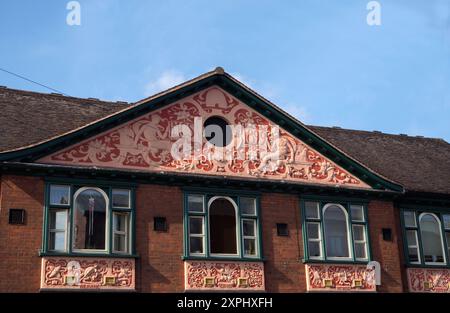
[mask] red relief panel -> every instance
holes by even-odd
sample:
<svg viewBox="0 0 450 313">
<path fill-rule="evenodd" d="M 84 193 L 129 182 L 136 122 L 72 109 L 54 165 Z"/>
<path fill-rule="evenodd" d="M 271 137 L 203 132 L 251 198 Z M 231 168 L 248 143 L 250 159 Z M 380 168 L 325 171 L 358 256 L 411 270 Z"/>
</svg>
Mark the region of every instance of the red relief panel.
<svg viewBox="0 0 450 313">
<path fill-rule="evenodd" d="M 135 119 L 127 123 L 39 160 L 39 162 L 56 164 L 93 166 L 126 169 L 136 169 L 157 172 L 175 172 L 283 180 L 307 182 L 332 185 L 346 185 L 359 188 L 370 188 L 370 187 L 281 128 L 275 133 L 276 126 L 268 120 L 218 87 L 211 87 L 203 91 L 160 109 Z M 195 118 L 201 118 L 203 122 L 210 116 L 220 116 L 227 120 L 230 125 L 242 128 L 234 131 L 230 145 L 224 148 L 213 146 L 204 141 L 194 146 Z M 190 157 L 175 158 L 172 150 L 179 137 L 172 137 L 173 127 L 182 125 L 192 133 L 190 145 L 192 149 Z"/>
<path fill-rule="evenodd" d="M 81 289 L 114 290 L 135 290 L 135 260 L 123 258 L 83 258 L 61 257 L 42 257 L 41 284 L 41 289 Z"/>
<path fill-rule="evenodd" d="M 450 293 L 450 269 L 439 269 L 417 268 L 407 268 L 408 287 L 410 292 L 431 293 Z"/>
<path fill-rule="evenodd" d="M 265 291 L 264 278 L 264 266 L 262 262 L 216 261 L 185 261 L 185 291 L 194 290 L 208 290 L 219 291 L 234 290 Z"/>
<path fill-rule="evenodd" d="M 317 291 L 340 292 L 345 291 L 356 292 L 360 291 L 365 292 L 375 292 L 376 290 L 375 271 L 371 269 L 367 269 L 365 265 L 347 265 L 325 264 L 315 264 L 311 265 L 306 265 L 307 283 L 307 291 Z"/>
</svg>

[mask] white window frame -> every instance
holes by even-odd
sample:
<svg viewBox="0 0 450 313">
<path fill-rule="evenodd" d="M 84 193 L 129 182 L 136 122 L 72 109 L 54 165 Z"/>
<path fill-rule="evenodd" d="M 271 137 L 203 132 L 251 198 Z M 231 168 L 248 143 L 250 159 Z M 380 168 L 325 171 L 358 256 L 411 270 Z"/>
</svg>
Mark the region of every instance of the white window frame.
<svg viewBox="0 0 450 313">
<path fill-rule="evenodd" d="M 242 218 L 241 221 L 242 237 L 243 253 L 243 257 L 254 258 L 258 257 L 259 253 L 258 242 L 258 230 L 257 221 L 256 219 L 248 218 Z M 244 226 L 243 228 L 244 221 L 250 221 L 253 223 L 254 231 L 254 235 L 252 236 L 244 235 Z M 255 254 L 246 254 L 245 251 L 245 239 L 250 240 L 254 240 L 255 246 Z M 255 204 L 255 212 L 256 210 L 256 202 Z"/>
<path fill-rule="evenodd" d="M 63 250 L 55 249 L 50 249 L 50 248 L 47 250 L 54 252 L 67 252 L 68 244 L 68 235 L 67 237 L 68 232 L 69 222 L 68 223 L 69 218 L 69 214 L 68 209 L 64 208 L 52 208 L 50 209 L 49 210 L 49 216 L 54 212 L 63 212 L 66 214 L 65 223 L 65 229 L 60 229 L 54 228 L 56 229 L 51 229 L 49 225 L 48 230 L 48 234 L 49 238 L 47 239 L 49 245 L 50 241 L 50 234 L 53 233 L 58 233 L 63 232 L 64 234 L 64 248 Z"/>
<path fill-rule="evenodd" d="M 414 228 L 408 228 L 410 229 L 405 229 L 406 238 L 405 238 L 408 250 L 407 249 L 408 257 L 409 258 L 409 248 L 414 249 L 417 251 L 418 261 L 411 261 L 409 260 L 409 263 L 414 264 L 420 264 L 422 263 L 420 249 L 420 245 L 418 235 L 418 230 L 417 228 L 413 229 Z M 416 245 L 410 245 L 408 241 L 407 232 L 410 231 L 414 232 L 416 243 Z"/>
<path fill-rule="evenodd" d="M 207 205 L 208 213 L 208 247 L 210 252 L 210 256 L 217 257 L 239 257 L 241 249 L 240 240 L 241 237 L 239 233 L 239 213 L 238 207 L 237 205 L 233 199 L 227 196 L 215 196 L 210 199 L 209 200 Z M 225 199 L 229 201 L 233 205 L 235 212 L 235 218 L 236 246 L 236 253 L 234 254 L 215 253 L 211 253 L 211 242 L 210 238 L 211 230 L 211 221 L 210 219 L 211 215 L 210 211 L 211 205 L 216 199 Z"/>
<path fill-rule="evenodd" d="M 438 223 L 438 225 L 440 236 L 441 245 L 443 257 L 443 262 L 426 262 L 425 259 L 425 255 L 423 260 L 425 265 L 447 265 L 447 264 L 444 241 L 442 230 L 442 226 L 440 218 L 435 214 L 430 212 L 422 212 L 419 216 L 418 220 L 419 222 L 419 230 L 422 238 L 422 236 L 421 221 L 424 215 L 431 215 Z M 422 245 L 422 253 L 423 251 L 423 243 L 421 243 Z"/>
<path fill-rule="evenodd" d="M 355 256 L 355 260 L 360 261 L 367 261 L 368 259 L 367 239 L 366 236 L 366 228 L 364 224 L 352 223 L 352 236 L 354 248 Z M 363 244 L 364 246 L 365 258 L 360 258 L 356 257 L 356 244 Z M 363 239 L 361 240 L 356 240 L 354 234 L 354 227 L 361 227 L 362 229 Z"/>
<path fill-rule="evenodd" d="M 194 256 L 204 256 L 206 255 L 205 238 L 205 216 L 203 215 L 197 215 L 193 214 L 188 216 L 188 237 L 189 235 L 188 242 L 188 249 L 189 255 Z M 202 248 L 203 252 L 201 253 L 197 253 L 191 252 L 191 240 L 190 242 L 191 237 L 197 238 L 201 238 L 202 240 Z M 192 219 L 201 219 L 201 225 L 202 233 L 200 234 L 192 234 L 190 228 L 190 220 Z M 198 213 L 200 212 L 196 212 L 194 213 Z"/>
<path fill-rule="evenodd" d="M 318 219 L 318 221 L 306 221 L 306 233 L 308 233 L 308 224 L 317 224 L 318 226 L 318 238 L 313 238 L 311 239 L 309 235 L 307 235 L 308 253 L 308 255 L 309 259 L 316 260 L 322 260 L 324 256 L 323 251 L 322 231 L 321 227 L 322 227 L 321 223 Z M 312 256 L 310 255 L 309 246 L 309 242 L 317 242 L 319 243 L 319 247 L 320 255 L 318 256 Z M 319 218 L 320 216 L 320 210 L 319 212 Z"/>
<path fill-rule="evenodd" d="M 101 254 L 109 252 L 109 244 L 110 238 L 109 234 L 110 220 L 109 222 L 111 212 L 109 206 L 109 198 L 107 194 L 100 188 L 96 187 L 92 187 L 86 186 L 87 187 L 82 187 L 78 189 L 75 193 L 73 197 L 72 220 L 73 229 L 72 230 L 72 251 L 78 253 L 88 253 Z M 75 240 L 75 225 L 74 218 L 75 220 L 76 203 L 76 199 L 83 191 L 92 189 L 101 193 L 105 200 L 106 207 L 105 208 L 106 217 L 105 220 L 106 225 L 105 226 L 105 249 L 76 249 L 74 246 Z"/>
<path fill-rule="evenodd" d="M 348 257 L 330 257 L 327 255 L 326 259 L 329 260 L 338 260 L 336 261 L 345 260 L 353 260 L 353 250 L 351 245 L 353 241 L 352 235 L 349 231 L 349 215 L 347 211 L 342 205 L 335 203 L 328 203 L 326 204 L 325 204 L 322 210 L 322 218 L 323 218 L 322 222 L 324 227 L 323 228 L 325 241 L 325 245 L 327 244 L 326 239 L 326 234 L 327 230 L 326 229 L 325 214 L 327 209 L 332 206 L 336 206 L 338 207 L 344 212 L 346 225 L 346 229 L 347 243 L 349 255 Z M 325 252 L 326 250 L 326 245 L 325 247 Z"/>
<path fill-rule="evenodd" d="M 112 235 L 112 249 L 113 253 L 122 254 L 128 254 L 130 253 L 131 239 L 129 235 L 130 224 L 131 220 L 131 212 L 127 211 L 113 211 L 112 214 L 113 221 L 112 228 L 113 228 Z M 115 225 L 116 225 L 115 221 L 117 217 L 117 215 L 122 215 L 126 217 L 125 227 L 125 231 L 119 231 L 115 229 Z M 115 236 L 117 235 L 126 237 L 125 238 L 125 245 L 126 243 L 125 251 L 116 250 L 115 247 Z"/>
</svg>

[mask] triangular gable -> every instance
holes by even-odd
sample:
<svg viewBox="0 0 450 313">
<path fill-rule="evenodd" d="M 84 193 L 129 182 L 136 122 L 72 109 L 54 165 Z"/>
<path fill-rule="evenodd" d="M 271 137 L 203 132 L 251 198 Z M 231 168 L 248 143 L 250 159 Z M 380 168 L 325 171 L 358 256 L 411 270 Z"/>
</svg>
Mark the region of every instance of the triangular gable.
<svg viewBox="0 0 450 313">
<path fill-rule="evenodd" d="M 191 157 L 178 160 L 173 157 L 171 150 L 177 139 L 170 136 L 172 128 L 177 125 L 186 125 L 194 133 L 194 118 L 201 117 L 203 121 L 212 116 L 222 116 L 232 125 L 240 125 L 244 128 L 254 124 L 257 129 L 267 131 L 266 135 L 257 139 L 266 138 L 268 152 L 275 142 L 271 142 L 271 130 L 276 126 L 271 121 L 218 86 L 212 86 L 194 94 L 143 115 L 116 127 L 37 160 L 40 163 L 115 168 L 123 170 L 129 169 L 154 172 L 177 172 L 197 174 L 290 181 L 305 183 L 345 186 L 360 188 L 371 188 L 370 186 L 281 127 L 279 140 L 280 154 L 277 160 L 273 159 L 262 153 L 256 152 L 257 157 L 251 160 L 250 155 L 256 156 L 249 142 L 248 133 L 239 143 L 233 144 L 232 157 L 225 153 L 211 156 L 215 151 L 204 150 L 206 139 L 203 143 L 202 152 L 194 157 L 194 150 Z M 238 148 L 245 152 L 245 157 L 235 157 Z"/>
</svg>

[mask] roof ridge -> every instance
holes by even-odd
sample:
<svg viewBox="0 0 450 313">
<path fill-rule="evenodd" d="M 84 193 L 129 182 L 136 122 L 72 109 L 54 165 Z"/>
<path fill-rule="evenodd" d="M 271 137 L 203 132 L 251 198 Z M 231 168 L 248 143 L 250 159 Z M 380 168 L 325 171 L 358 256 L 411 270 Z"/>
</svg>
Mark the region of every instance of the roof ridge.
<svg viewBox="0 0 450 313">
<path fill-rule="evenodd" d="M 122 104 L 131 104 L 134 102 L 130 102 L 121 100 L 115 101 L 107 100 L 91 97 L 78 97 L 69 95 L 65 95 L 60 93 L 52 92 L 41 92 L 37 91 L 20 89 L 16 88 L 12 88 L 7 86 L 0 86 L 0 94 L 8 92 L 20 93 L 24 94 L 35 95 L 50 97 L 69 99 L 83 101 L 95 102 L 99 102 L 113 104 L 121 103 Z"/>
<path fill-rule="evenodd" d="M 414 139 L 435 140 L 442 141 L 449 144 L 445 139 L 436 137 L 429 137 L 421 135 L 410 135 L 402 133 L 396 134 L 388 133 L 376 130 L 371 131 L 367 130 L 355 129 L 341 127 L 333 126 L 328 126 L 314 125 L 308 124 L 307 127 L 326 129 L 337 130 L 352 132 L 368 133 L 370 134 L 383 135 L 395 137 L 409 138 Z"/>
</svg>

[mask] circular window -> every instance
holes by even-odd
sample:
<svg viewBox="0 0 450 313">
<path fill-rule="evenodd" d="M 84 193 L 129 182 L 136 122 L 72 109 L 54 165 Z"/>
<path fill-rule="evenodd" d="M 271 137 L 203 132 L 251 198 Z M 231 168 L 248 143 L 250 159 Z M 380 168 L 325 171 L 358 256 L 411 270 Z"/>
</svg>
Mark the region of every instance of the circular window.
<svg viewBox="0 0 450 313">
<path fill-rule="evenodd" d="M 204 124 L 204 135 L 207 141 L 213 145 L 217 147 L 222 147 L 226 146 L 231 143 L 232 137 L 232 131 L 231 127 L 226 120 L 218 116 L 214 116 L 207 119 Z"/>
</svg>

